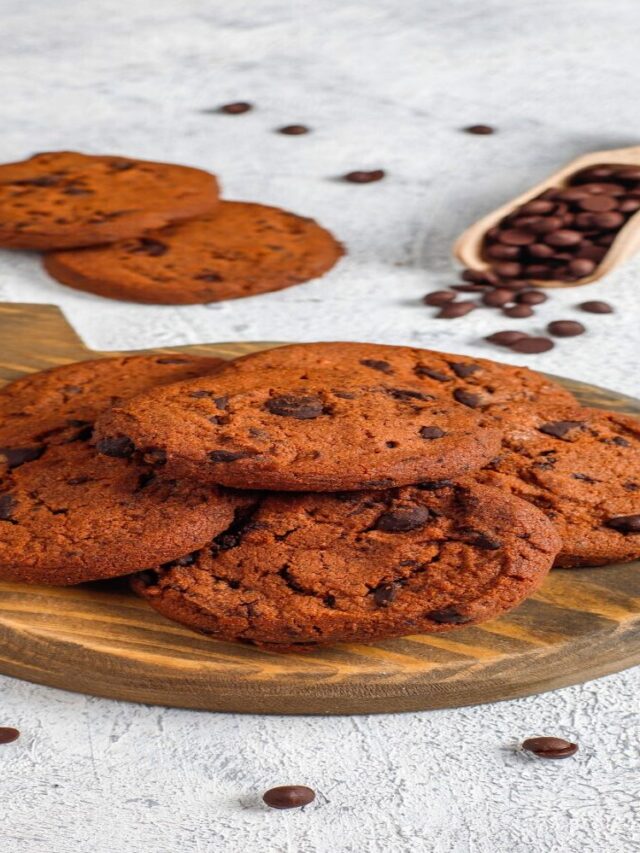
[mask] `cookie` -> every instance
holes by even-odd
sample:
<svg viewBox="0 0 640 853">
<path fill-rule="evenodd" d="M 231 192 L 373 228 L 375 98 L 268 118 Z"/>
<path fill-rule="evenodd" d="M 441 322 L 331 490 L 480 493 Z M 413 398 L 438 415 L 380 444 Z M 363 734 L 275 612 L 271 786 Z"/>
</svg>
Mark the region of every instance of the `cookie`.
<svg viewBox="0 0 640 853">
<path fill-rule="evenodd" d="M 14 461 L 36 459 L 48 445 L 63 443 L 84 436 L 89 438 L 94 420 L 103 410 L 132 396 L 163 384 L 186 380 L 210 373 L 227 363 L 223 359 L 191 356 L 177 353 L 150 355 L 114 357 L 75 363 L 24 376 L 0 389 L 0 460 L 10 452 Z"/>
<path fill-rule="evenodd" d="M 277 651 L 301 651 L 336 642 L 371 642 L 408 634 L 440 632 L 494 618 L 518 605 L 541 584 L 561 543 L 551 523 L 532 505 L 474 482 L 448 487 L 433 483 L 429 487 L 343 494 L 262 494 L 234 525 L 205 548 L 169 565 L 139 574 L 132 581 L 134 589 L 163 615 L 221 640 L 245 642 Z"/>
<path fill-rule="evenodd" d="M 214 176 L 200 169 L 114 156 L 98 156 L 64 151 L 37 154 L 25 161 L 0 165 L 0 247 L 47 250 L 93 245 L 131 238 L 172 223 L 209 213 L 218 204 L 218 186 Z"/>
<path fill-rule="evenodd" d="M 260 369 L 271 370 L 293 368 L 303 371 L 307 369 L 338 370 L 362 381 L 370 381 L 377 376 L 387 382 L 412 382 L 437 394 L 441 400 L 447 399 L 471 409 L 490 410 L 492 406 L 515 402 L 575 404 L 575 398 L 559 384 L 544 376 L 525 367 L 509 365 L 485 359 L 415 348 L 359 343 L 333 342 L 288 345 L 250 354 L 235 360 L 227 369 L 241 375 Z"/>
<path fill-rule="evenodd" d="M 123 357 L 73 364 L 25 377 L 0 390 L 0 579 L 63 585 L 126 574 L 136 565 L 142 566 L 177 557 L 197 541 L 202 544 L 229 525 L 240 499 L 205 486 L 157 480 L 153 471 L 124 459 L 110 459 L 97 455 L 90 443 L 93 422 L 99 411 L 124 396 L 176 379 L 202 374 L 217 368 L 221 360 L 169 354 L 150 356 Z"/>
<path fill-rule="evenodd" d="M 640 558 L 640 421 L 633 417 L 617 413 L 574 406 L 536 408 L 520 406 L 493 411 L 505 433 L 502 454 L 477 476 L 480 481 L 522 498 L 536 505 L 552 520 L 562 539 L 562 546 L 555 564 L 566 567 L 601 565 Z"/>
<path fill-rule="evenodd" d="M 220 373 L 150 391 L 113 408 L 100 417 L 96 428 L 97 449 L 106 455 L 142 458 L 170 475 L 246 489 L 330 491 L 387 487 L 461 475 L 481 467 L 499 451 L 501 433 L 475 412 L 417 388 L 417 383 L 396 384 L 377 374 L 364 384 L 336 372 L 257 371 L 242 378 L 223 369 Z"/>
<path fill-rule="evenodd" d="M 239 499 L 214 488 L 191 483 L 157 478 L 153 472 L 125 459 L 110 459 L 98 455 L 85 440 L 50 447 L 39 459 L 16 466 L 0 476 L 0 578 L 4 580 L 63 585 L 124 575 L 136 570 L 175 559 L 186 552 L 203 545 L 232 522 Z"/>
<path fill-rule="evenodd" d="M 112 245 L 82 250 L 50 253 L 45 259 L 45 269 L 60 282 L 78 289 L 117 299 L 156 304 L 197 304 L 239 298 L 282 289 L 321 276 L 331 268 L 343 254 L 343 249 L 331 234 L 312 220 L 276 208 L 258 204 L 223 201 L 212 214 L 158 231 L 153 231 L 140 238 L 120 241 Z"/>
</svg>

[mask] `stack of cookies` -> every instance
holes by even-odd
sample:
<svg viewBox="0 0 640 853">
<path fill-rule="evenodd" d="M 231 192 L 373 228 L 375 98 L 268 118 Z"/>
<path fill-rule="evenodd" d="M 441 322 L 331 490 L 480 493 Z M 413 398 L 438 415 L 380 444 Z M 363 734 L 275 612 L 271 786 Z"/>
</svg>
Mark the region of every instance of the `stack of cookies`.
<svg viewBox="0 0 640 853">
<path fill-rule="evenodd" d="M 71 152 L 49 152 L 35 155 L 26 161 L 0 165 L 0 247 L 46 251 L 44 267 L 54 278 L 68 286 L 111 298 L 146 303 L 182 304 L 205 303 L 279 290 L 325 274 L 344 252 L 332 235 L 311 219 L 261 204 L 220 200 L 217 177 L 200 169 L 114 156 L 94 156 Z"/>
<path fill-rule="evenodd" d="M 640 557 L 640 423 L 627 415 L 581 407 L 566 389 L 529 369 L 426 350 L 352 343 L 283 346 L 228 362 L 171 354 L 109 359 L 66 366 L 18 380 L 0 392 L 0 578 L 31 583 L 65 584 L 130 575 L 133 589 L 165 616 L 218 639 L 247 643 L 275 651 L 299 651 L 343 641 L 368 642 L 409 634 L 448 631 L 498 616 L 519 604 L 541 584 L 550 568 L 601 565 Z"/>
</svg>

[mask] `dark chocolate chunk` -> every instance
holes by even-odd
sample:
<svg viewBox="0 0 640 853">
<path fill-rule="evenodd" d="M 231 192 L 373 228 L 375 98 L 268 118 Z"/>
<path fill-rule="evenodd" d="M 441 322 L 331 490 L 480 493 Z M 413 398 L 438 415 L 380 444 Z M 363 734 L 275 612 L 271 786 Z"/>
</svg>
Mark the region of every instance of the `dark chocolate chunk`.
<svg viewBox="0 0 640 853">
<path fill-rule="evenodd" d="M 423 426 L 419 431 L 420 436 L 424 439 L 430 440 L 435 439 L 442 437 L 446 434 L 444 430 L 436 426 Z"/>
<path fill-rule="evenodd" d="M 287 785 L 273 788 L 266 791 L 263 795 L 263 800 L 269 807 L 279 809 L 286 809 L 303 807 L 311 803 L 315 798 L 315 792 L 309 787 L 297 785 Z"/>
<path fill-rule="evenodd" d="M 470 621 L 470 618 L 463 615 L 453 607 L 448 607 L 426 613 L 427 618 L 438 623 L 445 624 L 463 624 Z"/>
<path fill-rule="evenodd" d="M 543 433 L 558 438 L 563 438 L 569 432 L 574 429 L 584 427 L 584 423 L 575 421 L 559 421 L 555 422 L 550 422 L 538 427 L 538 430 Z"/>
<path fill-rule="evenodd" d="M 606 526 L 625 534 L 636 534 L 640 533 L 640 514 L 634 515 L 612 517 L 604 522 Z"/>
<path fill-rule="evenodd" d="M 290 417 L 297 419 L 304 420 L 317 418 L 323 414 L 323 403 L 320 398 L 308 395 L 297 397 L 293 395 L 281 395 L 283 396 L 274 397 L 267 401 L 265 405 L 266 410 L 275 415 Z"/>
<path fill-rule="evenodd" d="M 391 374 L 394 372 L 392 367 L 390 363 L 386 361 L 382 360 L 370 359 L 362 359 L 359 363 L 374 370 L 379 371 L 386 374 Z"/>
<path fill-rule="evenodd" d="M 6 447 L 0 447 L 0 457 L 4 456 L 7 464 L 10 469 L 15 468 L 23 464 L 39 459 L 45 451 L 44 445 L 35 445 L 37 446 L 12 448 Z"/>
<path fill-rule="evenodd" d="M 417 506 L 416 507 L 400 508 L 383 513 L 376 521 L 374 528 L 381 531 L 395 533 L 399 533 L 411 531 L 422 527 L 431 519 L 432 515 L 431 511 L 427 507 Z"/>
<path fill-rule="evenodd" d="M 133 441 L 127 436 L 114 436 L 112 437 L 106 437 L 100 440 L 96 444 L 96 448 L 100 454 L 112 457 L 121 458 L 127 458 L 133 455 L 136 449 Z"/>
<path fill-rule="evenodd" d="M 522 748 L 532 753 L 541 758 L 556 759 L 560 759 L 569 757 L 575 754 L 578 750 L 578 745 L 563 739 L 554 737 L 533 737 L 525 740 L 522 744 Z"/>
<path fill-rule="evenodd" d="M 478 408 L 481 404 L 481 396 L 459 388 L 454 390 L 453 397 L 456 401 L 470 408 Z"/>
</svg>

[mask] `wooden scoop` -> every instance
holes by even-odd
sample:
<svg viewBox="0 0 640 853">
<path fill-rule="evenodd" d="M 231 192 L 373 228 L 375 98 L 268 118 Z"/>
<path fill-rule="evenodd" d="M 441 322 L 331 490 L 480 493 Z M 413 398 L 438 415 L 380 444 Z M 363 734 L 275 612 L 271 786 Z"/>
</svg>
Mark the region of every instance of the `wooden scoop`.
<svg viewBox="0 0 640 853">
<path fill-rule="evenodd" d="M 486 232 L 516 208 L 539 195 L 546 189 L 556 186 L 562 186 L 571 175 L 587 167 L 603 164 L 620 164 L 632 166 L 640 166 L 640 146 L 624 148 L 590 153 L 577 158 L 530 189 L 482 218 L 471 226 L 459 237 L 454 246 L 453 253 L 456 258 L 467 267 L 476 270 L 488 270 L 492 267 L 482 256 L 483 241 Z M 532 282 L 541 287 L 568 287 L 579 286 L 599 280 L 615 268 L 630 258 L 640 247 L 640 211 L 631 217 L 620 230 L 604 258 L 591 274 L 573 282 L 553 280 L 537 280 Z"/>
</svg>

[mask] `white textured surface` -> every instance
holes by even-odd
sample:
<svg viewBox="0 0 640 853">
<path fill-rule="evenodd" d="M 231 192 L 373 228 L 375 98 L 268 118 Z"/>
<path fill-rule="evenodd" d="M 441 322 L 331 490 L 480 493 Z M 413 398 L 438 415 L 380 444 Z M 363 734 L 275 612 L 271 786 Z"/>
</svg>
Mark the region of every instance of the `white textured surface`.
<svg viewBox="0 0 640 853">
<path fill-rule="evenodd" d="M 477 312 L 457 322 L 433 321 L 418 300 L 426 290 L 453 281 L 449 250 L 454 237 L 474 218 L 582 152 L 640 142 L 638 39 L 640 8 L 635 0 L 575 0 L 516 3 L 505 0 L 323 0 L 235 0 L 96 0 L 92 2 L 1 0 L 3 85 L 0 160 L 18 159 L 33 151 L 66 147 L 185 162 L 220 172 L 227 196 L 281 205 L 318 218 L 344 240 L 350 255 L 327 278 L 277 294 L 207 307 L 172 308 L 125 305 L 70 291 L 46 279 L 35 257 L 17 254 L 0 256 L 0 299 L 59 303 L 90 346 L 111 348 L 239 339 L 357 339 L 425 345 L 491 356 L 498 354 L 477 340 L 500 327 L 542 328 L 549 318 L 579 317 L 571 306 L 587 298 L 608 298 L 620 308 L 614 317 L 581 316 L 591 331 L 530 362 L 544 369 L 639 394 L 638 259 L 602 284 L 555 294 L 532 321 L 507 321 L 495 312 Z M 626 853 L 640 850 L 639 670 L 578 687 L 491 707 L 372 718 L 266 718 L 204 714 L 107 702 L 0 679 L 2 723 L 23 729 L 22 741 L 1 748 L 2 850 L 18 853 L 287 853 L 539 853 Z M 577 759 L 538 763 L 510 751 L 515 740 L 536 733 L 575 735 L 583 747 Z M 305 781 L 322 793 L 304 813 L 266 812 L 257 800 L 267 785 Z M 368 186 L 348 186 L 331 179 L 352 168 L 387 168 L 388 180 Z M 207 115 L 200 110 L 237 98 L 254 101 L 259 109 L 242 117 Z M 309 123 L 315 133 L 298 139 L 274 134 L 271 129 L 289 122 Z M 468 137 L 457 128 L 475 122 L 495 124 L 501 131 L 493 137 Z"/>
</svg>

